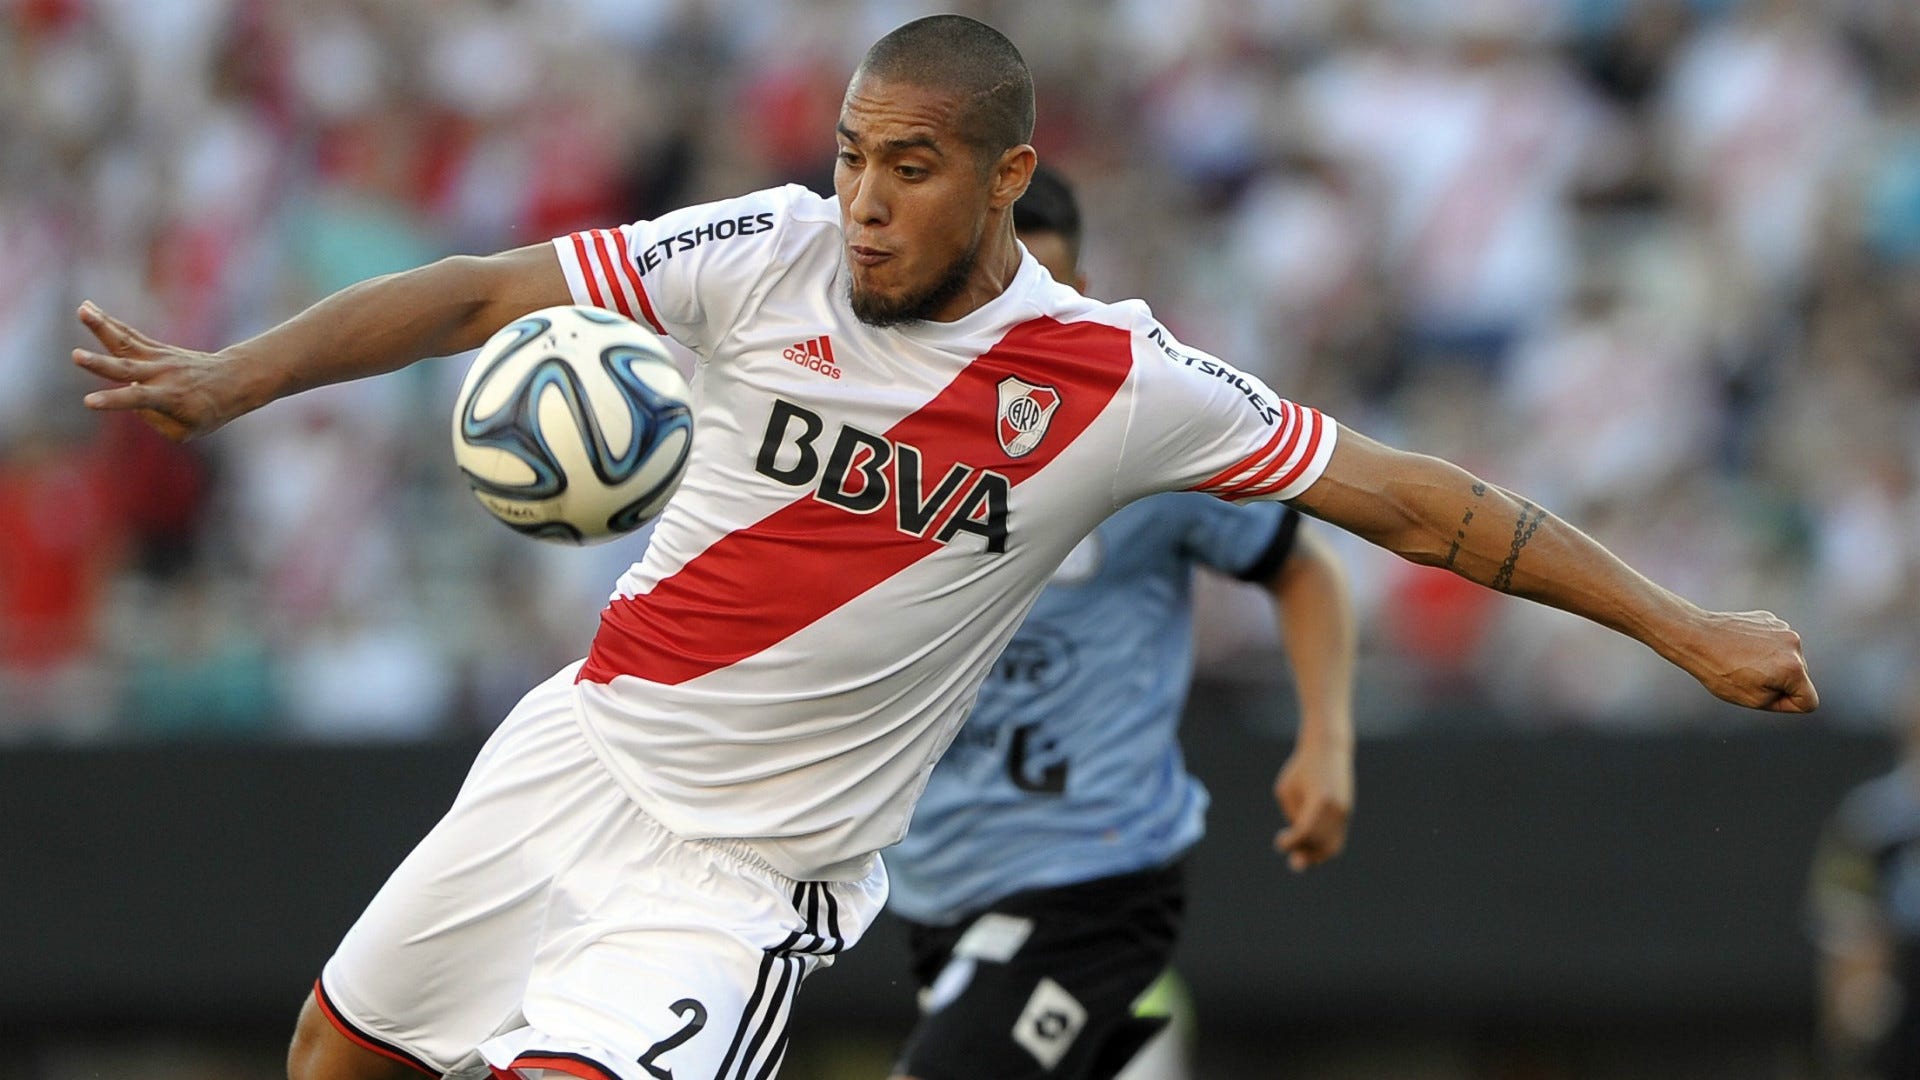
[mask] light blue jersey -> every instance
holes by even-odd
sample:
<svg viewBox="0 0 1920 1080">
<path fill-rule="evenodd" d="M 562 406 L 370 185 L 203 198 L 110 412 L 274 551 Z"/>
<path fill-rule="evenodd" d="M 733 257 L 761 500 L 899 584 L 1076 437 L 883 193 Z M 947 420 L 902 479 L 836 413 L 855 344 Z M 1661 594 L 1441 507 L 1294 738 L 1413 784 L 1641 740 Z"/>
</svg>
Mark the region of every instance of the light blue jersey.
<svg viewBox="0 0 1920 1080">
<path fill-rule="evenodd" d="M 1208 793 L 1185 768 L 1176 733 L 1192 673 L 1192 568 L 1200 564 L 1251 580 L 1267 580 L 1289 550 L 1299 517 L 1277 502 L 1236 505 L 1196 493 L 1172 493 L 1135 502 L 1109 518 L 1071 553 L 988 675 L 968 720 L 934 769 L 903 841 L 885 852 L 895 912 L 920 923 L 948 924 L 1010 894 L 1143 870 L 1175 859 L 1202 836 Z"/>
</svg>

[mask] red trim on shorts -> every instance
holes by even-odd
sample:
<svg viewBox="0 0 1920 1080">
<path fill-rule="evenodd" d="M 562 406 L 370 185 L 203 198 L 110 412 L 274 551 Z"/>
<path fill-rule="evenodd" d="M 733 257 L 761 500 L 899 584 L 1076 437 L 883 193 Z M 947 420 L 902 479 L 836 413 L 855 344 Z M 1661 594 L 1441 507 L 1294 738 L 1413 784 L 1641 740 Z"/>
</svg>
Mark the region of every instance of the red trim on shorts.
<svg viewBox="0 0 1920 1080">
<path fill-rule="evenodd" d="M 544 1069 L 588 1080 L 621 1080 L 616 1075 L 599 1064 L 581 1056 L 572 1054 L 561 1055 L 552 1053 L 528 1052 L 517 1056 L 510 1065 L 511 1071 L 526 1068 Z M 496 1075 L 510 1076 L 512 1074 L 499 1074 L 496 1069 Z"/>
<path fill-rule="evenodd" d="M 386 1043 L 369 1034 L 360 1031 L 338 1013 L 336 1008 L 329 1000 L 321 980 L 316 979 L 313 990 L 313 997 L 322 1014 L 338 1032 L 357 1046 L 415 1069 L 437 1080 L 443 1073 L 427 1065 L 423 1060 L 392 1044 Z"/>
</svg>

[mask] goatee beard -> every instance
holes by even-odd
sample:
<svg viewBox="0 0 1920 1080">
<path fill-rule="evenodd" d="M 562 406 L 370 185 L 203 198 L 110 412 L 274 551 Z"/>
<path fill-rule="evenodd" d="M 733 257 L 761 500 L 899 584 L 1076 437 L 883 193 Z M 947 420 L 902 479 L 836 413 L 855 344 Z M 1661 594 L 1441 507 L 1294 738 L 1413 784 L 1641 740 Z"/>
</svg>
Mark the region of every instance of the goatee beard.
<svg viewBox="0 0 1920 1080">
<path fill-rule="evenodd" d="M 894 327 L 924 321 L 963 292 L 977 261 L 979 246 L 978 242 L 952 262 L 939 280 L 921 292 L 890 300 L 870 294 L 864 294 L 855 286 L 851 270 L 848 275 L 848 294 L 851 307 L 857 319 L 864 324 L 878 328 Z"/>
</svg>

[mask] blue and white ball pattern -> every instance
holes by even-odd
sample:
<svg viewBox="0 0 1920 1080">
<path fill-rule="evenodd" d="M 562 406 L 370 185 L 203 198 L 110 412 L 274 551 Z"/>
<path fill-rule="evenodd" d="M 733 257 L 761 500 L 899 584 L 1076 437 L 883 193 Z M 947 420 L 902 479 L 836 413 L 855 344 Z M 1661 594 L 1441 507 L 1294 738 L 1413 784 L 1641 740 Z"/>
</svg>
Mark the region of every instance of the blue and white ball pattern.
<svg viewBox="0 0 1920 1080">
<path fill-rule="evenodd" d="M 501 329 L 480 349 L 461 387 L 451 426 L 456 461 L 482 506 L 508 526 L 536 538 L 570 544 L 597 543 L 632 531 L 663 511 L 684 475 L 694 430 L 689 386 L 658 338 L 641 325 L 609 311 L 578 306 L 559 306 L 534 312 Z"/>
</svg>

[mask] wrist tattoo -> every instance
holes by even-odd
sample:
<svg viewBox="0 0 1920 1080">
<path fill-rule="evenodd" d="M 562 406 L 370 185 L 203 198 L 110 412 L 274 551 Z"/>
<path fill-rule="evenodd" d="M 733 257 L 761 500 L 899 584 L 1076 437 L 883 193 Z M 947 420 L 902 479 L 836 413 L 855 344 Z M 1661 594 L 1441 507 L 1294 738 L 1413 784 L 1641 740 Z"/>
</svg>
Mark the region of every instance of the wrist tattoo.
<svg viewBox="0 0 1920 1080">
<path fill-rule="evenodd" d="M 1535 508 L 1531 503 L 1523 502 L 1521 512 L 1515 522 L 1513 538 L 1509 553 L 1490 584 L 1491 588 L 1503 592 L 1510 591 L 1513 574 L 1522 551 L 1532 538 L 1546 515 L 1546 510 Z"/>
</svg>

